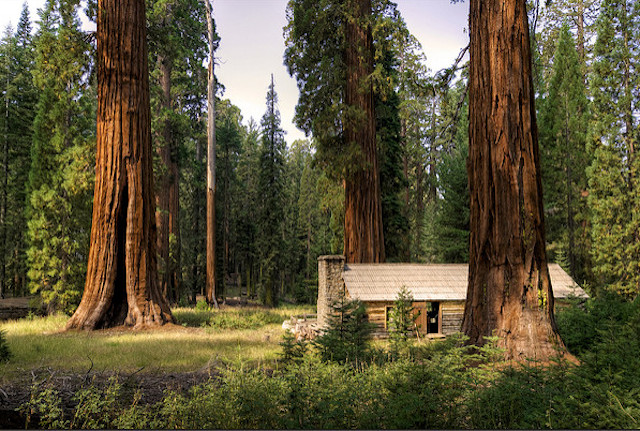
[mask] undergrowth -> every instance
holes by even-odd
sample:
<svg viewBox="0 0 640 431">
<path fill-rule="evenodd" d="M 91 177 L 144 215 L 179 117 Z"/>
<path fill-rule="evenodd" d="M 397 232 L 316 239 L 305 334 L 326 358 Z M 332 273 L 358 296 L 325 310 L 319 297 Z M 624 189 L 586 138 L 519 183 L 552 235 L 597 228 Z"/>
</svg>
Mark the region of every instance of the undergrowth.
<svg viewBox="0 0 640 431">
<path fill-rule="evenodd" d="M 215 379 L 184 392 L 167 391 L 161 401 L 151 404 L 141 403 L 141 393 L 124 391 L 116 379 L 103 387 L 89 385 L 76 394 L 74 409 L 63 410 L 54 387 L 35 387 L 30 401 L 23 406 L 30 426 L 61 428 L 138 428 L 317 429 L 326 428 L 349 429 L 437 429 L 441 428 L 504 429 L 638 429 L 640 425 L 640 322 L 639 302 L 629 303 L 614 297 L 603 297 L 564 309 L 558 313 L 559 328 L 569 348 L 580 360 L 579 366 L 560 361 L 545 365 L 532 363 L 510 368 L 500 361 L 501 353 L 492 342 L 479 349 L 465 345 L 465 339 L 460 334 L 439 342 L 413 343 L 401 354 L 386 354 L 381 347 L 372 348 L 369 355 L 355 366 L 353 362 L 325 356 L 311 345 L 288 337 L 283 340 L 281 359 L 274 368 L 226 367 Z"/>
</svg>

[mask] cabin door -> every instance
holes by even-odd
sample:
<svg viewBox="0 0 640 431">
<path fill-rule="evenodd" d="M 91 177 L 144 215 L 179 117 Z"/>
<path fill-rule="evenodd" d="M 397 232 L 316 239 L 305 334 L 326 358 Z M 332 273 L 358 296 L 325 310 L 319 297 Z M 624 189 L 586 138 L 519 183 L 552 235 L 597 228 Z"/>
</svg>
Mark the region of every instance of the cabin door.
<svg viewBox="0 0 640 431">
<path fill-rule="evenodd" d="M 427 314 L 427 302 L 414 302 L 413 305 L 415 319 L 416 317 L 415 323 L 421 336 L 425 335 L 427 332 L 427 321 L 428 323 Z"/>
<path fill-rule="evenodd" d="M 427 302 L 426 307 L 426 325 L 427 333 L 440 333 L 439 322 L 439 302 Z"/>
</svg>

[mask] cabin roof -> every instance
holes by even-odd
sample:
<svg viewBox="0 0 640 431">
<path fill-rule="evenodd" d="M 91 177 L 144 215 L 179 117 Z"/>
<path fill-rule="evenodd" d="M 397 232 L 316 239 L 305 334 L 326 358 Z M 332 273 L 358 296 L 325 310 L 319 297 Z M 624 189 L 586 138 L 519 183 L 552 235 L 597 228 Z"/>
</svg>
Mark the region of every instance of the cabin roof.
<svg viewBox="0 0 640 431">
<path fill-rule="evenodd" d="M 396 299 L 398 292 L 404 285 L 412 294 L 415 301 L 464 301 L 466 297 L 468 280 L 468 264 L 389 264 L 345 264 L 343 278 L 350 297 L 364 301 L 392 301 Z M 583 298 L 589 297 L 585 291 L 557 264 L 549 264 L 550 276 L 555 299 L 562 299 L 572 295 Z"/>
</svg>

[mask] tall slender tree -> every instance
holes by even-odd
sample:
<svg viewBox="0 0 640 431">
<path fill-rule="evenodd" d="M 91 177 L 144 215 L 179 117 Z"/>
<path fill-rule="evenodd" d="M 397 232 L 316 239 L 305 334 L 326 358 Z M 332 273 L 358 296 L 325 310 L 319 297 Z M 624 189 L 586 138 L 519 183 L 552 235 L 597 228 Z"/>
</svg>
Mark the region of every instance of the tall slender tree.
<svg viewBox="0 0 640 431">
<path fill-rule="evenodd" d="M 530 48 L 525 0 L 472 0 L 470 6 L 469 159 L 468 166 L 470 194 L 470 250 L 469 283 L 462 329 L 472 344 L 482 344 L 495 332 L 509 359 L 519 361 L 529 358 L 544 360 L 556 355 L 563 344 L 557 333 L 553 312 L 554 301 L 546 258 L 544 219 Z"/>
<path fill-rule="evenodd" d="M 279 278 L 284 258 L 283 254 L 284 202 L 284 153 L 286 149 L 283 131 L 280 127 L 280 114 L 277 106 L 278 100 L 272 75 L 267 97 L 267 110 L 262 119 L 262 144 L 260 154 L 258 192 L 261 200 L 259 213 L 258 244 L 260 255 L 262 279 L 262 285 L 261 298 L 266 305 L 273 306 L 278 305 L 279 291 Z"/>
<path fill-rule="evenodd" d="M 588 104 L 580 60 L 567 25 L 561 29 L 553 64 L 553 71 L 550 79 L 547 98 L 542 101 L 540 111 L 540 142 L 542 158 L 542 174 L 545 198 L 547 237 L 556 250 L 556 259 L 566 256 L 569 273 L 576 279 L 584 281 L 588 248 L 586 241 L 586 201 L 585 192 L 587 188 L 586 168 L 590 162 L 590 157 L 586 149 L 586 139 L 588 120 Z"/>
<path fill-rule="evenodd" d="M 154 210 L 148 64 L 144 0 L 99 0 L 97 28 L 98 110 L 98 138 L 91 243 L 85 288 L 81 304 L 67 324 L 67 329 L 93 329 L 125 324 L 137 328 L 162 325 L 174 320 L 158 282 L 157 268 L 155 214 Z"/>
<path fill-rule="evenodd" d="M 206 9 L 201 0 L 147 0 L 147 15 L 151 61 L 151 86 L 152 132 L 154 147 L 158 156 L 154 169 L 155 174 L 158 236 L 158 260 L 161 288 L 171 301 L 176 302 L 181 295 L 181 279 L 180 184 L 184 151 L 187 140 L 191 137 L 192 123 L 197 121 L 196 113 L 202 111 L 202 105 L 194 106 L 192 99 L 200 100 L 203 89 L 198 79 L 205 56 L 206 24 L 202 18 Z"/>
<path fill-rule="evenodd" d="M 216 189 L 216 136 L 215 132 L 216 128 L 216 113 L 215 109 L 216 97 L 216 83 L 214 70 L 215 64 L 214 53 L 217 47 L 218 40 L 216 36 L 212 8 L 211 4 L 209 0 L 204 0 L 206 5 L 206 18 L 208 33 L 209 53 L 208 60 L 209 64 L 208 79 L 207 106 L 208 110 L 207 131 L 207 179 L 206 230 L 207 234 L 206 251 L 206 296 L 208 304 L 215 304 L 216 308 L 218 307 L 216 296 L 216 268 L 215 266 L 216 258 L 215 249 L 216 239 L 215 235 L 216 229 L 215 221 L 216 205 L 215 201 Z"/>
<path fill-rule="evenodd" d="M 590 83 L 593 98 L 590 131 L 589 148 L 594 155 L 589 171 L 589 192 L 588 203 L 591 214 L 591 229 L 593 270 L 599 284 L 607 284 L 608 288 L 633 298 L 640 294 L 640 251 L 638 247 L 640 236 L 640 218 L 630 208 L 640 207 L 640 159 L 637 150 L 640 139 L 640 53 L 640 2 L 626 0 L 604 0 L 601 6 L 601 12 L 597 22 L 597 37 L 594 49 L 593 72 Z"/>
</svg>

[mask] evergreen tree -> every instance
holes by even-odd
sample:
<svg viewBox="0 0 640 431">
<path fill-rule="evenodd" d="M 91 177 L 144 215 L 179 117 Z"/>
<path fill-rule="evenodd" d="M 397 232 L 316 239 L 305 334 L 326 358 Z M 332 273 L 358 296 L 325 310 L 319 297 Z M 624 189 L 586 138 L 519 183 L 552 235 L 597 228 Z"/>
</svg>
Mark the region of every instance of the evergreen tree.
<svg viewBox="0 0 640 431">
<path fill-rule="evenodd" d="M 590 155 L 586 150 L 586 139 L 588 119 L 588 102 L 578 53 L 567 25 L 561 28 L 556 51 L 553 60 L 553 68 L 548 87 L 548 96 L 541 104 L 539 126 L 540 135 L 541 167 L 544 192 L 547 239 L 550 244 L 548 250 L 550 259 L 556 260 L 561 255 L 565 255 L 568 260 L 568 271 L 576 280 L 585 280 L 589 245 L 587 241 L 587 220 L 585 191 L 587 187 L 586 168 L 590 163 Z"/>
<path fill-rule="evenodd" d="M 280 115 L 277 105 L 278 100 L 272 77 L 267 96 L 267 110 L 261 121 L 262 131 L 262 143 L 260 154 L 258 189 L 258 195 L 260 199 L 258 221 L 258 246 L 262 278 L 262 287 L 260 296 L 265 305 L 272 306 L 277 305 L 279 298 L 279 276 L 282 269 L 283 259 L 284 234 L 283 230 L 284 210 L 284 154 L 286 147 L 284 139 L 284 133 L 280 127 Z"/>
<path fill-rule="evenodd" d="M 402 170 L 402 159 L 403 155 L 401 141 L 400 98 L 395 88 L 389 88 L 386 94 L 377 93 L 375 98 L 376 108 L 376 119 L 378 126 L 377 132 L 380 167 L 382 210 L 382 215 L 386 258 L 390 261 L 404 261 L 409 252 L 408 247 L 409 222 L 401 195 L 406 186 L 407 181 Z M 382 54 L 385 58 L 383 62 L 384 71 L 392 81 L 396 81 L 396 73 L 391 50 L 385 50 Z"/>
<path fill-rule="evenodd" d="M 468 145 L 468 109 L 466 103 L 460 115 L 455 142 L 455 147 L 450 153 L 443 155 L 438 168 L 439 175 L 438 182 L 438 187 L 441 197 L 438 202 L 433 232 L 431 236 L 433 253 L 438 261 L 446 263 L 467 263 L 469 258 L 469 188 L 467 171 Z"/>
<path fill-rule="evenodd" d="M 3 97 L 0 106 L 0 134 L 2 141 L 0 155 L 1 164 L 0 173 L 1 186 L 0 203 L 0 229 L 0 292 L 11 292 L 14 296 L 26 294 L 26 246 L 25 242 L 26 222 L 25 213 L 27 204 L 26 187 L 29 172 L 33 122 L 37 93 L 33 83 L 32 73 L 34 58 L 30 19 L 27 5 L 24 4 L 16 32 L 12 35 L 7 34 L 2 41 L 0 48 L 2 52 L 0 79 Z"/>
<path fill-rule="evenodd" d="M 37 105 L 28 185 L 29 189 L 28 233 L 29 243 L 28 256 L 30 287 L 32 293 L 39 293 L 50 310 L 73 311 L 79 302 L 84 284 L 91 222 L 91 194 L 93 190 L 95 141 L 95 99 L 88 81 L 90 48 L 85 41 L 84 35 L 79 29 L 80 23 L 77 13 L 80 0 L 48 0 L 40 16 L 40 25 L 35 43 L 36 55 L 34 82 L 40 94 Z"/>
<path fill-rule="evenodd" d="M 205 14 L 202 0 L 147 0 L 147 18 L 149 35 L 152 120 L 152 134 L 157 157 L 154 170 L 156 189 L 158 244 L 158 260 L 161 286 L 165 295 L 173 302 L 179 300 L 182 275 L 181 266 L 180 196 L 181 166 L 187 140 L 193 136 L 206 92 L 206 83 L 203 79 L 203 61 L 206 55 L 206 25 L 201 18 Z"/>
<path fill-rule="evenodd" d="M 254 120 L 250 119 L 245 137 L 242 142 L 242 148 L 236 169 L 241 191 L 238 196 L 237 215 L 234 219 L 237 226 L 237 242 L 236 255 L 238 271 L 241 275 L 246 294 L 252 297 L 256 296 L 256 284 L 259 273 L 257 239 L 258 231 L 256 221 L 256 204 L 259 200 L 258 189 L 258 176 L 260 160 L 260 134 L 259 127 Z"/>
<path fill-rule="evenodd" d="M 216 102 L 216 173 L 218 189 L 216 193 L 216 250 L 220 250 L 216 257 L 216 291 L 218 296 L 225 296 L 227 281 L 231 281 L 232 273 L 235 274 L 238 245 L 238 214 L 243 209 L 239 206 L 243 203 L 240 198 L 243 193 L 237 170 L 242 150 L 242 145 L 246 131 L 242 125 L 242 118 L 240 109 L 227 100 Z"/>
<path fill-rule="evenodd" d="M 601 12 L 597 22 L 597 38 L 594 49 L 594 61 L 591 85 L 593 97 L 592 108 L 593 118 L 590 129 L 589 151 L 595 155 L 588 172 L 589 182 L 588 206 L 591 212 L 593 272 L 599 281 L 608 284 L 611 289 L 635 298 L 640 290 L 640 218 L 634 209 L 640 207 L 640 162 L 637 152 L 637 146 L 640 141 L 639 119 L 640 111 L 640 3 L 626 0 L 604 0 L 601 6 Z"/>
</svg>

